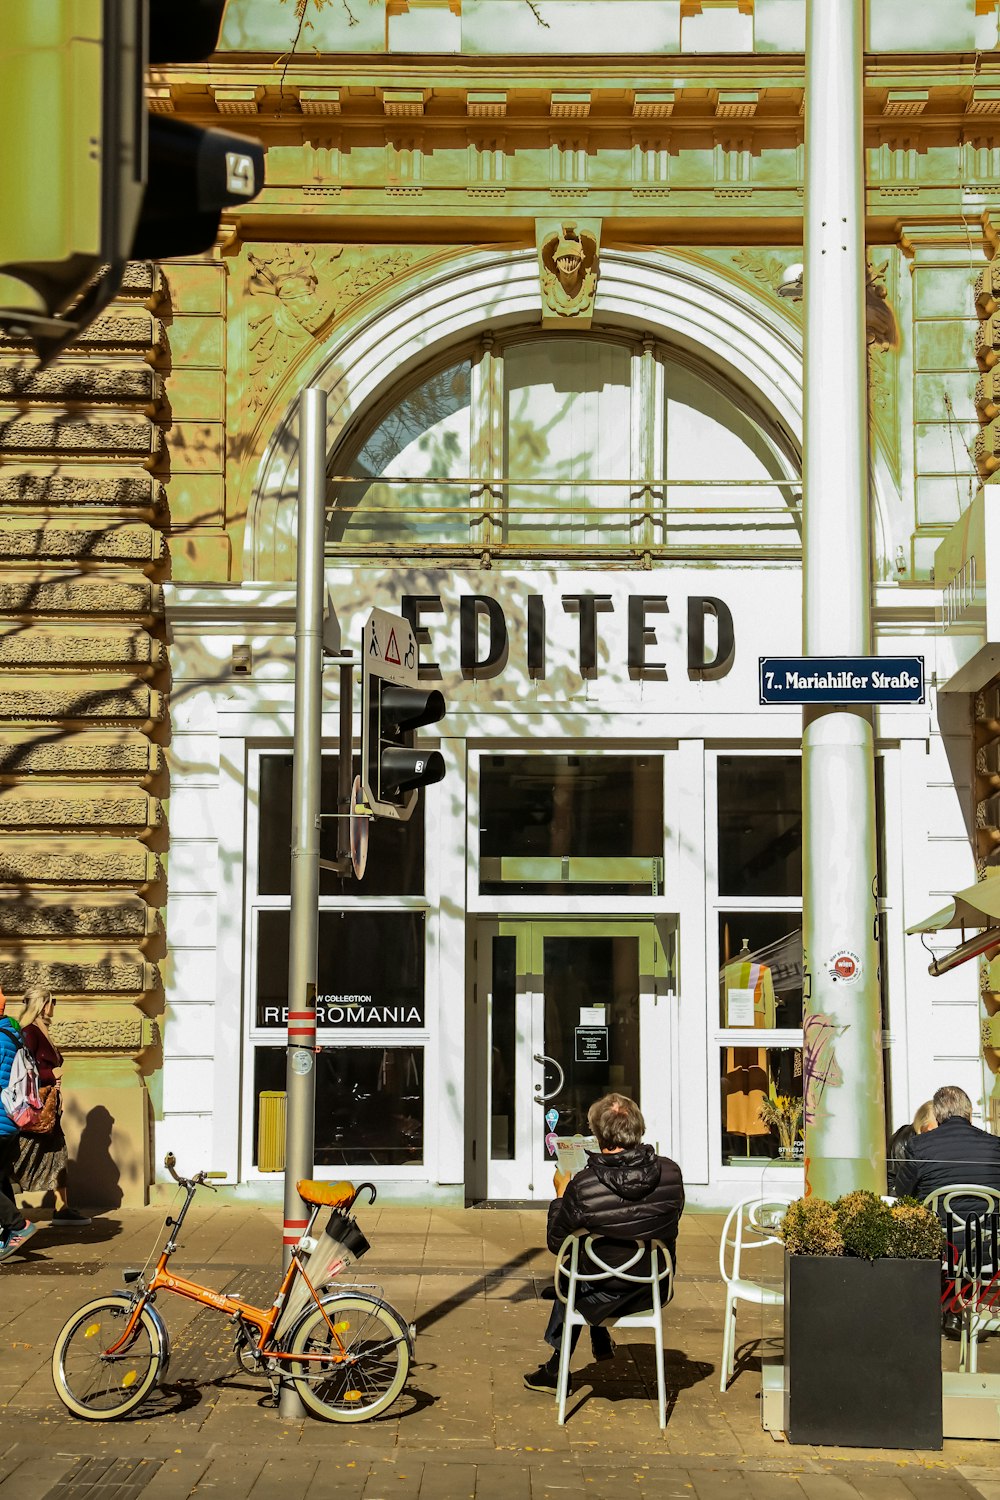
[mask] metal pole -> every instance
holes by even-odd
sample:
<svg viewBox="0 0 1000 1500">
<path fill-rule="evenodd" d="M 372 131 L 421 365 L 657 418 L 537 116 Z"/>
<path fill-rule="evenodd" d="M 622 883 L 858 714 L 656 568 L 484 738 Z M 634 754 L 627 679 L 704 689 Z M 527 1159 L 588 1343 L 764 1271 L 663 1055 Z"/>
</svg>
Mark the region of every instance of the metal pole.
<svg viewBox="0 0 1000 1500">
<path fill-rule="evenodd" d="M 309 387 L 301 393 L 299 416 L 299 460 L 291 870 L 291 897 L 286 1084 L 287 1102 L 284 1199 L 283 1264 L 287 1269 L 292 1248 L 309 1222 L 295 1184 L 311 1177 L 314 1169 L 316 1004 L 320 843 L 325 505 L 326 479 L 326 393 Z M 293 1419 L 305 1415 L 294 1386 L 283 1382 L 280 1397 L 280 1416 Z"/>
<path fill-rule="evenodd" d="M 348 659 L 339 663 L 339 706 L 338 809 L 336 859 L 342 875 L 351 875 L 350 825 L 351 797 L 354 776 L 353 767 L 353 662 L 349 659 L 352 653 L 348 650 L 341 654 Z"/>
<path fill-rule="evenodd" d="M 863 0 L 807 0 L 805 265 L 804 648 L 807 655 L 869 655 L 871 648 L 871 578 L 868 494 L 863 115 Z M 873 723 L 870 709 L 824 706 L 803 711 L 803 934 L 806 993 L 804 1026 L 806 1192 L 829 1199 L 857 1187 L 885 1193 L 885 1130 L 878 951 L 874 933 L 876 868 Z"/>
</svg>

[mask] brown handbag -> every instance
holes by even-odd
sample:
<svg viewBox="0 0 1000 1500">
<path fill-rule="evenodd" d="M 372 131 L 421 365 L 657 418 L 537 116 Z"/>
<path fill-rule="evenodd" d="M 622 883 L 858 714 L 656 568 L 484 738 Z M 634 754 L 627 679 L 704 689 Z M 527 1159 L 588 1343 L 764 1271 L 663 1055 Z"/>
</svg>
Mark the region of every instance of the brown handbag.
<svg viewBox="0 0 1000 1500">
<path fill-rule="evenodd" d="M 42 1085 L 39 1091 L 42 1101 L 42 1108 L 35 1122 L 21 1127 L 21 1134 L 48 1134 L 54 1130 L 59 1120 L 60 1108 L 60 1093 L 58 1081 L 48 1085 Z"/>
</svg>

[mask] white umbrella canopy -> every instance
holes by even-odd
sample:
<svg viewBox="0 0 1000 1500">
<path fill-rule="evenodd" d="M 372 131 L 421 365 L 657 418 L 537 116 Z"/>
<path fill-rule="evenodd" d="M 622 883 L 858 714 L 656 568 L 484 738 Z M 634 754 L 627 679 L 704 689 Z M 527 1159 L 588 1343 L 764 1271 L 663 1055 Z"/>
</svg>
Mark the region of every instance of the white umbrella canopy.
<svg viewBox="0 0 1000 1500">
<path fill-rule="evenodd" d="M 908 934 L 930 932 L 948 928 L 983 928 L 1000 924 L 1000 878 L 989 878 L 956 893 L 944 908 L 907 929 Z"/>
</svg>

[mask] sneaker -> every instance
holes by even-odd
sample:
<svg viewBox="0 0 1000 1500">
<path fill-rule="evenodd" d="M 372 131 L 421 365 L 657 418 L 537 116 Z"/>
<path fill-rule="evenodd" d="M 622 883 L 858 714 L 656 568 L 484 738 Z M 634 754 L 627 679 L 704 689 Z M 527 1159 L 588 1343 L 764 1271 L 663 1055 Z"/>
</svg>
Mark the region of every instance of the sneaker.
<svg viewBox="0 0 1000 1500">
<path fill-rule="evenodd" d="M 615 1359 L 615 1347 L 610 1335 L 603 1330 L 595 1330 L 597 1337 L 592 1336 L 591 1342 L 593 1359 L 597 1362 L 605 1362 Z"/>
<path fill-rule="evenodd" d="M 65 1207 L 56 1210 L 53 1214 L 50 1223 L 51 1227 L 83 1227 L 92 1224 L 91 1218 L 70 1207 Z"/>
<path fill-rule="evenodd" d="M 527 1389 L 553 1395 L 557 1390 L 558 1382 L 558 1366 L 549 1362 L 544 1362 L 537 1370 L 525 1374 L 523 1378 L 524 1385 Z M 570 1380 L 568 1391 L 572 1391 L 572 1381 Z"/>
<path fill-rule="evenodd" d="M 0 1250 L 0 1262 L 4 1261 L 13 1254 L 24 1246 L 25 1242 L 36 1233 L 38 1226 L 31 1222 L 26 1222 L 24 1226 L 10 1232 L 6 1242 Z"/>
</svg>

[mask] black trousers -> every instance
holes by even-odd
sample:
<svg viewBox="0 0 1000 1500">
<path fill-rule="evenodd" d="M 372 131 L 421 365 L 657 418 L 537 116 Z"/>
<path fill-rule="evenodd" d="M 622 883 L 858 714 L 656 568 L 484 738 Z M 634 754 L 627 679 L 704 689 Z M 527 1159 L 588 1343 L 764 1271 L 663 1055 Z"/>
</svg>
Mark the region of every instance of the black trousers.
<svg viewBox="0 0 1000 1500">
<path fill-rule="evenodd" d="M 9 1174 L 20 1153 L 21 1138 L 18 1132 L 8 1136 L 0 1137 L 0 1229 L 5 1235 L 11 1230 L 23 1228 L 26 1221 L 16 1206 L 13 1189 L 9 1179 Z"/>
<path fill-rule="evenodd" d="M 648 1292 L 625 1298 L 618 1294 L 608 1295 L 592 1292 L 585 1298 L 581 1298 L 577 1304 L 577 1310 L 593 1325 L 641 1308 L 644 1303 L 648 1305 Z M 556 1353 L 560 1352 L 565 1325 L 565 1304 L 557 1299 L 553 1303 L 544 1335 L 544 1339 Z M 602 1339 L 610 1339 L 609 1330 L 598 1330 L 591 1325 L 591 1346 L 599 1345 Z M 570 1331 L 570 1351 L 575 1350 L 582 1329 L 576 1324 Z"/>
</svg>

